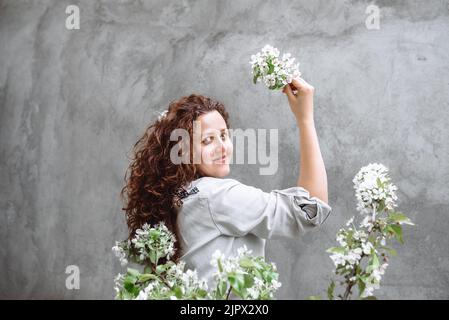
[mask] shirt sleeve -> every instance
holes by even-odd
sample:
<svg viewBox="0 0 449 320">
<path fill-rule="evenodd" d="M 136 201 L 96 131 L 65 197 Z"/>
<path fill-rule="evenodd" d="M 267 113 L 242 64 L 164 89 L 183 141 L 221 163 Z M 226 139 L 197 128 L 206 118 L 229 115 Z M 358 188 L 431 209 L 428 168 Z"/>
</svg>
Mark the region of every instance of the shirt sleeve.
<svg viewBox="0 0 449 320">
<path fill-rule="evenodd" d="M 311 197 L 308 191 L 301 187 L 292 187 L 287 189 L 265 192 L 258 188 L 243 184 L 233 179 L 222 179 L 221 183 L 210 191 L 208 196 L 209 208 L 212 219 L 218 229 L 222 234 L 232 236 L 242 236 L 251 233 L 263 239 L 288 238 L 298 237 L 310 229 L 320 225 L 327 219 L 333 208 L 317 197 Z"/>
</svg>

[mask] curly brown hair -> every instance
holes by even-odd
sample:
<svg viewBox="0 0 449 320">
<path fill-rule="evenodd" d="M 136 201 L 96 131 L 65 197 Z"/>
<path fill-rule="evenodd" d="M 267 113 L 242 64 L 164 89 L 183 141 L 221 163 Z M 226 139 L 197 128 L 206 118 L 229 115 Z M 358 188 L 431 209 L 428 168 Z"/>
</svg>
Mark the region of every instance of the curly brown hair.
<svg viewBox="0 0 449 320">
<path fill-rule="evenodd" d="M 170 151 L 179 141 L 170 141 L 170 135 L 174 129 L 184 129 L 188 131 L 190 136 L 190 141 L 193 141 L 193 123 L 199 116 L 215 110 L 220 113 L 229 128 L 229 116 L 222 103 L 202 95 L 192 94 L 170 103 L 167 114 L 150 125 L 145 131 L 144 135 L 135 143 L 131 162 L 125 174 L 125 184 L 120 194 L 125 205 L 124 209 L 129 233 L 128 240 L 133 238 L 137 229 L 141 228 L 146 223 L 153 225 L 163 221 L 176 238 L 175 247 L 175 254 L 172 259 L 177 262 L 182 255 L 177 218 L 182 202 L 178 194 L 192 181 L 201 176 L 192 160 L 193 150 L 192 142 L 190 146 L 191 163 L 174 164 L 170 158 Z"/>
</svg>

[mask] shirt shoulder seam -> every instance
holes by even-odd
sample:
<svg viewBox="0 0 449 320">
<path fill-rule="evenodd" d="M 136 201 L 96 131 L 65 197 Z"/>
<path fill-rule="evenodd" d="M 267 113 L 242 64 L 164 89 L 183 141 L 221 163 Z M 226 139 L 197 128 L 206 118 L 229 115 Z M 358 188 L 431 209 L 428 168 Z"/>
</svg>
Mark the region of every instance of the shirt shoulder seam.
<svg viewBox="0 0 449 320">
<path fill-rule="evenodd" d="M 201 197 L 206 200 L 208 208 L 209 214 L 213 223 L 218 231 L 220 232 L 220 235 L 224 235 L 224 234 L 221 229 L 220 229 L 213 216 L 212 210 L 211 209 L 209 199 L 206 197 Z"/>
</svg>

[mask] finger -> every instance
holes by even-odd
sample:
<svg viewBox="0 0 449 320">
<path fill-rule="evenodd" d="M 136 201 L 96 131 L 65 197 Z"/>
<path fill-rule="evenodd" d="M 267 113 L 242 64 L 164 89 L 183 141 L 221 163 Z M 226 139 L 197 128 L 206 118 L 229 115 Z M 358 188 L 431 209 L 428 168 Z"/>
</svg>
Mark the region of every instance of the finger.
<svg viewBox="0 0 449 320">
<path fill-rule="evenodd" d="M 290 86 L 291 85 L 286 85 L 284 88 L 288 99 L 290 102 L 294 102 L 296 98 L 296 97 L 293 92 Z"/>
<path fill-rule="evenodd" d="M 288 85 L 292 91 L 294 95 L 296 95 L 298 91 L 298 88 L 293 85 L 293 83 L 291 83 Z"/>
<path fill-rule="evenodd" d="M 298 78 L 294 78 L 292 81 L 292 84 L 298 89 L 302 88 L 305 84 L 306 83 L 305 80 L 299 77 Z"/>
</svg>

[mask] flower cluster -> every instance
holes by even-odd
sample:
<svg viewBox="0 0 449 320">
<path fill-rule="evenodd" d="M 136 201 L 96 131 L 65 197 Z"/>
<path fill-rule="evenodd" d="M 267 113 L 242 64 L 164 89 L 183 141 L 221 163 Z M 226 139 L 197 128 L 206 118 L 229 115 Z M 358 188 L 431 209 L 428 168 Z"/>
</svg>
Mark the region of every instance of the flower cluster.
<svg viewBox="0 0 449 320">
<path fill-rule="evenodd" d="M 154 229 L 148 224 L 144 224 L 141 229 L 136 230 L 136 236 L 131 241 L 135 249 L 137 249 L 140 261 L 144 261 L 149 258 L 152 263 L 156 264 L 160 258 L 166 258 L 168 261 L 174 254 L 174 244 L 176 240 L 174 236 L 163 223 L 159 223 Z"/>
<path fill-rule="evenodd" d="M 114 247 L 112 247 L 112 250 L 117 258 L 120 260 L 121 266 L 125 266 L 128 264 L 127 255 L 127 248 L 129 247 L 130 243 L 130 242 L 124 243 L 126 242 L 120 242 L 116 241 L 116 243 Z"/>
<path fill-rule="evenodd" d="M 388 264 L 387 262 L 388 258 L 377 249 L 378 244 L 385 245 L 385 236 L 377 237 L 373 236 L 370 231 L 364 230 L 361 223 L 361 229 L 357 230 L 353 222 L 353 217 L 346 224 L 347 228 L 341 228 L 337 234 L 337 241 L 340 246 L 328 249 L 328 252 L 332 253 L 331 257 L 336 269 L 336 274 L 345 275 L 349 285 L 354 285 L 360 278 L 359 288 L 361 297 L 365 298 L 372 295 L 374 289 L 378 289 L 381 278 Z M 368 262 L 367 269 L 361 270 L 362 261 L 365 257 Z M 384 264 L 379 264 L 379 255 L 384 259 Z"/>
<path fill-rule="evenodd" d="M 139 295 L 134 299 L 138 300 L 161 299 L 167 299 L 176 300 L 181 298 L 185 299 L 204 298 L 207 293 L 207 282 L 203 279 L 199 279 L 196 271 L 189 270 L 185 271 L 185 263 L 181 261 L 179 264 L 170 263 L 166 268 L 164 281 L 156 280 L 151 280 L 144 289 L 140 290 Z"/>
<path fill-rule="evenodd" d="M 215 276 L 217 282 L 216 289 L 209 293 L 207 281 L 199 278 L 196 270 L 185 270 L 185 261 L 180 261 L 176 263 L 170 260 L 174 253 L 175 237 L 162 222 L 153 228 L 146 223 L 142 228 L 137 230 L 134 238 L 127 241 L 119 242 L 112 248 L 115 254 L 120 260 L 122 266 L 127 264 L 128 260 L 145 266 L 142 274 L 136 269 L 128 268 L 126 274 L 120 274 L 114 279 L 116 295 L 116 299 L 126 300 L 131 299 L 145 300 L 152 299 L 228 299 L 231 293 L 243 299 L 272 299 L 274 292 L 282 285 L 277 281 L 278 277 L 275 265 L 266 263 L 262 257 L 253 257 L 247 247 L 239 248 L 237 256 L 226 258 L 218 251 L 214 254 L 211 263 L 219 269 Z M 165 264 L 160 264 L 161 258 L 165 258 Z"/>
<path fill-rule="evenodd" d="M 330 248 L 326 251 L 331 253 L 330 257 L 335 267 L 335 274 L 344 279 L 340 282 L 344 287 L 344 293 L 337 297 L 345 300 L 350 298 L 354 287 L 358 288 L 360 299 L 374 299 L 373 290 L 379 289 L 381 279 L 385 272 L 388 265 L 389 255 L 396 255 L 396 251 L 386 246 L 388 240 L 394 238 L 403 244 L 401 225 L 413 225 L 409 218 L 400 212 L 395 212 L 393 208 L 397 199 L 395 193 L 397 189 L 390 181 L 387 168 L 381 164 L 374 163 L 364 167 L 357 173 L 353 180 L 356 191 L 356 197 L 358 201 L 357 210 L 366 213 L 374 213 L 365 216 L 357 228 L 354 222 L 354 216 L 347 222 L 345 227 L 339 230 L 336 237 L 339 246 Z M 328 289 L 328 299 L 335 299 L 334 293 L 336 285 L 333 280 Z"/>
<path fill-rule="evenodd" d="M 205 298 L 207 294 L 207 283 L 203 280 L 198 278 L 196 271 L 188 270 L 184 272 L 185 264 L 183 261 L 177 264 L 170 260 L 173 256 L 175 252 L 174 245 L 176 239 L 163 222 L 152 227 L 148 224 L 144 224 L 141 229 L 137 229 L 134 238 L 128 241 L 116 242 L 116 244 L 112 249 L 115 254 L 120 260 L 122 266 L 126 265 L 129 260 L 136 263 L 145 265 L 144 273 L 140 273 L 137 269 L 127 268 L 127 273 L 123 275 L 119 273 L 114 281 L 116 294 L 117 299 L 197 299 Z M 163 258 L 167 260 L 165 264 L 158 263 Z"/>
<path fill-rule="evenodd" d="M 293 79 L 300 77 L 301 73 L 299 70 L 299 63 L 294 64 L 295 58 L 292 58 L 290 53 L 283 54 L 282 58 L 279 57 L 280 53 L 278 49 L 266 44 L 261 51 L 256 54 L 251 56 L 251 62 L 253 79 L 254 85 L 258 82 L 263 81 L 268 88 L 272 90 L 280 89 L 289 83 L 291 83 Z"/>
<path fill-rule="evenodd" d="M 361 298 L 365 298 L 373 296 L 373 292 L 375 289 L 379 289 L 380 285 L 381 276 L 384 275 L 386 269 L 388 265 L 389 264 L 385 262 L 385 263 L 379 265 L 375 268 L 372 269 L 372 273 L 367 276 L 364 281 L 365 286 L 363 291 L 361 292 L 360 296 Z"/>
<path fill-rule="evenodd" d="M 153 263 L 157 265 L 158 260 L 165 257 L 168 261 L 174 254 L 174 244 L 176 240 L 174 236 L 163 223 L 161 223 L 152 228 L 149 224 L 144 224 L 141 229 L 137 229 L 135 237 L 131 240 L 124 241 L 116 243 L 112 250 L 119 259 L 123 267 L 128 263 L 128 257 L 133 262 L 140 263 L 144 263 L 149 260 Z"/>
<path fill-rule="evenodd" d="M 397 199 L 395 192 L 398 188 L 392 184 L 390 179 L 388 176 L 388 170 L 384 165 L 376 163 L 371 163 L 363 168 L 362 167 L 353 180 L 356 198 L 358 202 L 357 209 L 360 213 L 372 213 L 374 208 L 375 211 L 381 211 L 385 208 L 388 210 L 393 210 L 393 207 L 397 206 L 395 202 Z"/>
<path fill-rule="evenodd" d="M 328 252 L 333 253 L 330 257 L 333 261 L 336 268 L 340 268 L 351 269 L 354 265 L 358 264 L 363 255 L 367 256 L 371 254 L 375 250 L 371 242 L 369 242 L 367 233 L 363 230 L 356 230 L 352 226 L 347 229 L 340 229 L 337 235 L 337 240 L 341 247 L 332 248 L 328 249 Z M 349 220 L 348 224 L 353 221 Z"/>
<path fill-rule="evenodd" d="M 251 256 L 252 251 L 245 246 L 237 250 L 237 256 L 231 256 L 227 258 L 218 250 L 214 253 L 210 264 L 218 269 L 214 274 L 214 278 L 216 282 L 216 289 L 209 295 L 213 299 L 227 299 L 231 295 L 244 299 L 262 300 L 273 299 L 275 291 L 281 287 L 281 283 L 278 280 L 278 275 L 276 267 L 274 263 L 267 264 L 262 257 L 255 257 Z"/>
</svg>

